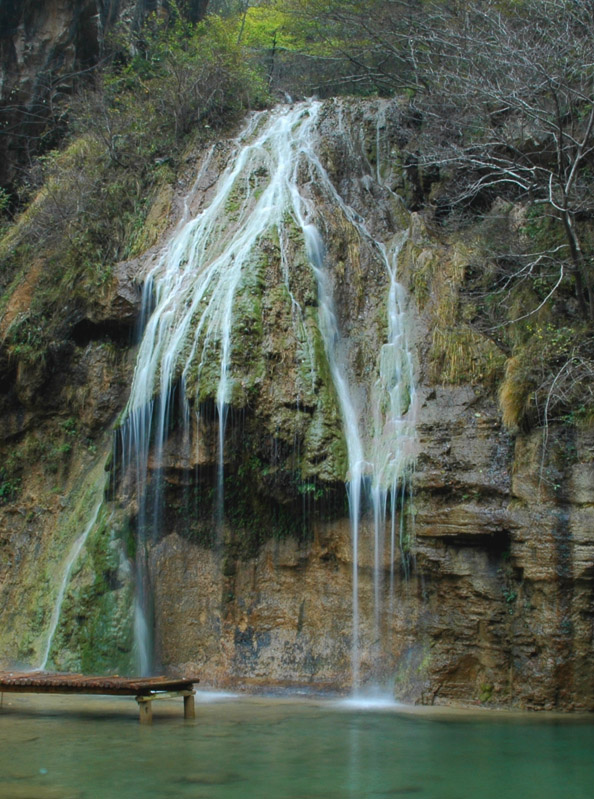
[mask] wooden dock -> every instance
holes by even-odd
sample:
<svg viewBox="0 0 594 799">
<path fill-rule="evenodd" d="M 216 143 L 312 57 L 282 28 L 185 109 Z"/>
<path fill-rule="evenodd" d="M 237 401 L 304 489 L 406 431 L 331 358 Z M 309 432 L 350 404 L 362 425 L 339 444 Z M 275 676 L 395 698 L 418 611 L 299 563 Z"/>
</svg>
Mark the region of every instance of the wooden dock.
<svg viewBox="0 0 594 799">
<path fill-rule="evenodd" d="M 181 678 L 156 677 L 138 678 L 125 678 L 117 676 L 89 676 L 78 674 L 61 674 L 41 672 L 0 672 L 0 693 L 14 692 L 19 693 L 86 694 L 124 696 L 134 696 L 139 706 L 141 724 L 152 724 L 152 702 L 156 699 L 183 697 L 184 703 L 184 719 L 191 719 L 195 718 L 194 693 L 193 685 L 199 682 L 197 677 Z"/>
</svg>

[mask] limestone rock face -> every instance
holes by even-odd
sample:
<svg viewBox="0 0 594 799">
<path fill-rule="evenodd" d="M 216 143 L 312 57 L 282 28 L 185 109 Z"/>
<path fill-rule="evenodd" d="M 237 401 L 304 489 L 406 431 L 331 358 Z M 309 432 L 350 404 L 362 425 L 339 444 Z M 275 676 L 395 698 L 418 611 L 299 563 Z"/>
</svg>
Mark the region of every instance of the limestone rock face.
<svg viewBox="0 0 594 799">
<path fill-rule="evenodd" d="M 594 433 L 567 424 L 510 435 L 503 427 L 493 387 L 477 378 L 504 356 L 477 332 L 467 339 L 475 379 L 455 380 L 438 375 L 439 351 L 429 301 L 421 303 L 417 285 L 431 264 L 437 276 L 431 292 L 448 291 L 445 273 L 463 257 L 461 248 L 435 240 L 395 195 L 415 192 L 396 165 L 399 141 L 408 134 L 397 107 L 388 112 L 381 103 L 326 103 L 321 118 L 319 155 L 342 201 L 364 220 L 369 236 L 385 245 L 406 228 L 411 246 L 402 252 L 398 268 L 410 298 L 407 311 L 416 378 L 417 456 L 409 494 L 397 519 L 394 552 L 387 543 L 378 562 L 374 562 L 374 521 L 370 506 L 362 511 L 359 554 L 359 669 L 362 682 L 378 682 L 401 700 L 426 703 L 454 702 L 534 708 L 594 709 Z M 211 392 L 194 400 L 186 435 L 176 416 L 162 452 L 151 451 L 147 467 L 148 491 L 162 517 L 159 533 L 143 542 L 150 581 L 157 666 L 171 672 L 197 671 L 205 685 L 232 687 L 293 686 L 348 691 L 353 681 L 353 556 L 337 398 L 323 393 L 322 378 L 305 402 L 294 394 L 298 380 L 291 316 L 276 285 L 281 269 L 278 241 L 262 241 L 262 275 L 258 325 L 244 325 L 236 367 L 243 381 L 231 407 L 223 465 L 226 510 L 217 516 L 220 470 L 217 417 Z M 65 559 L 102 491 L 105 507 L 86 554 L 74 569 L 50 661 L 58 668 L 131 669 L 133 599 L 140 519 L 133 463 L 122 458 L 120 431 L 113 436 L 115 456 L 107 456 L 113 428 L 126 403 L 135 359 L 130 333 L 139 311 L 139 285 L 155 253 L 118 267 L 109 289 L 80 308 L 55 363 L 13 375 L 0 395 L 0 444 L 4 457 L 19 457 L 21 486 L 6 485 L 0 512 L 1 657 L 5 663 L 39 664 Z M 336 213 L 324 222 L 327 258 L 348 365 L 362 408 L 371 407 L 375 363 L 385 337 L 385 297 L 389 284 L 377 252 Z M 315 319 L 317 298 L 301 246 L 290 245 L 294 295 Z M 209 164 L 190 209 L 197 212 L 211 198 L 215 172 L 229 161 L 229 142 Z M 181 191 L 170 203 L 169 233 L 175 228 L 183 206 Z M 24 288 L 5 312 L 20 314 L 29 300 Z M 308 185 L 309 198 L 317 199 L 315 186 Z"/>
<path fill-rule="evenodd" d="M 414 481 L 414 569 L 406 580 L 401 573 L 382 622 L 382 639 L 388 651 L 378 652 L 374 646 L 370 519 L 362 526 L 360 588 L 361 667 L 363 675 L 382 675 L 402 700 L 425 703 L 480 703 L 542 709 L 593 709 L 594 683 L 592 672 L 592 624 L 594 616 L 594 489 L 591 479 L 593 436 L 577 434 L 567 467 L 555 477 L 564 484 L 550 485 L 551 460 L 567 452 L 566 431 L 551 431 L 544 477 L 540 479 L 542 440 L 540 432 L 514 439 L 502 429 L 496 405 L 467 387 L 424 389 L 419 418 L 419 459 Z M 157 631 L 162 662 L 173 669 L 197 669 L 211 683 L 222 686 L 302 685 L 336 690 L 349 687 L 352 637 L 352 560 L 348 519 L 333 525 L 317 524 L 313 542 L 270 541 L 249 558 L 238 558 L 225 570 L 211 549 L 194 545 L 176 533 L 163 539 L 154 552 Z M 389 580 L 389 563 L 385 563 L 385 585 Z"/>
<path fill-rule="evenodd" d="M 501 429 L 497 409 L 464 389 L 437 389 L 429 394 L 421 411 L 421 454 L 416 475 L 416 566 L 425 583 L 426 630 L 431 643 L 431 678 L 430 701 L 471 698 L 516 704 L 534 708 L 593 708 L 593 676 L 586 663 L 592 652 L 592 567 L 594 485 L 583 480 L 591 465 L 591 435 L 562 430 L 551 431 L 543 457 L 543 435 L 540 431 L 513 439 Z M 566 438 L 574 439 L 568 451 Z"/>
<path fill-rule="evenodd" d="M 591 434 L 562 427 L 550 430 L 512 436 L 504 430 L 496 399 L 481 385 L 446 385 L 436 381 L 429 354 L 433 339 L 430 315 L 411 306 L 409 310 L 418 361 L 418 452 L 410 503 L 415 512 L 409 523 L 411 569 L 404 569 L 398 549 L 396 571 L 385 557 L 383 580 L 384 601 L 379 643 L 373 608 L 373 523 L 368 513 L 361 526 L 359 582 L 360 667 L 363 678 L 389 684 L 400 699 L 429 703 L 454 701 L 539 708 L 590 709 L 594 706 L 594 674 L 589 662 L 592 650 L 594 544 Z M 163 538 L 152 552 L 156 582 L 156 633 L 161 662 L 172 668 L 196 668 L 218 685 L 303 684 L 342 690 L 350 686 L 352 647 L 352 551 L 348 519 L 314 522 L 311 540 L 268 541 L 251 552 L 225 548 L 218 554 L 186 538 L 183 524 L 171 517 L 172 536 Z M 349 279 L 337 283 L 338 311 L 356 349 L 375 339 L 369 321 L 375 318 L 383 284 L 372 260 L 361 266 L 369 291 L 356 295 L 358 277 L 352 252 L 344 260 Z M 346 160 L 335 128 L 329 123 L 323 147 L 326 164 L 343 197 L 365 217 L 369 231 L 387 238 L 398 225 L 393 210 L 379 192 L 374 205 L 361 195 L 355 174 L 342 169 Z M 424 249 L 403 266 L 403 274 L 423 269 L 429 253 Z M 174 444 L 169 462 L 171 485 L 183 483 L 173 473 L 181 467 Z M 200 447 L 202 469 L 216 458 L 216 447 Z M 342 270 L 340 244 L 335 251 L 330 233 L 331 268 Z M 418 220 L 412 215 L 410 237 L 414 242 Z M 240 528 L 226 530 L 230 540 L 242 535 Z M 444 247 L 439 257 L 454 258 Z M 365 129 L 365 115 L 358 122 Z"/>
<path fill-rule="evenodd" d="M 103 35 L 117 3 L 107 2 L 62 0 L 40 3 L 31 3 L 20 1 L 3 4 L 0 19 L 0 110 L 5 131 L 14 135 L 4 135 L 0 163 L 0 181 L 5 185 L 14 176 L 14 172 L 25 158 L 21 139 L 24 134 L 31 137 L 31 145 L 33 153 L 44 127 L 49 111 L 73 86 L 72 75 L 92 67 L 98 60 Z"/>
</svg>

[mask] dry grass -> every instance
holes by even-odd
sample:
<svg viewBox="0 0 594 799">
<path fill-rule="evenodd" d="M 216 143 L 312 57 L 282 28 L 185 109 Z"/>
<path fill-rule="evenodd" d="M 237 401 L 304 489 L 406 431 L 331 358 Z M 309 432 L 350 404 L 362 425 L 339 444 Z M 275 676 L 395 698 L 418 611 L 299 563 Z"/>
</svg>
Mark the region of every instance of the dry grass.
<svg viewBox="0 0 594 799">
<path fill-rule="evenodd" d="M 502 374 L 505 357 L 496 345 L 487 338 L 476 332 L 466 325 L 460 323 L 456 326 L 445 330 L 434 328 L 430 353 L 430 366 L 429 375 L 431 380 L 438 383 L 458 385 L 469 382 L 474 385 L 481 384 L 494 388 Z"/>
<path fill-rule="evenodd" d="M 511 431 L 515 431 L 520 428 L 532 404 L 531 399 L 533 392 L 533 385 L 520 358 L 512 357 L 507 360 L 505 367 L 505 374 L 504 379 L 499 389 L 499 403 L 502 414 L 503 425 Z"/>
</svg>

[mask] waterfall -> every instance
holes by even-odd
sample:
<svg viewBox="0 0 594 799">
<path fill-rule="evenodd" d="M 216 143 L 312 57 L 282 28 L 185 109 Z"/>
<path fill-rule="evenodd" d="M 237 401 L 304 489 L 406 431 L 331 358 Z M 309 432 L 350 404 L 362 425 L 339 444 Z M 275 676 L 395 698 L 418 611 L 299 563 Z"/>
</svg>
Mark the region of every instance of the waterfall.
<svg viewBox="0 0 594 799">
<path fill-rule="evenodd" d="M 320 329 L 323 336 L 326 353 L 341 409 L 347 446 L 349 469 L 347 477 L 347 489 L 349 504 L 353 553 L 353 586 L 352 681 L 355 691 L 359 685 L 359 609 L 358 596 L 359 528 L 362 484 L 364 465 L 363 445 L 360 434 L 358 416 L 354 406 L 352 395 L 340 353 L 340 336 L 332 292 L 324 262 L 324 249 L 320 234 L 315 227 L 305 224 L 303 228 L 309 257 L 318 283 Z"/>
<path fill-rule="evenodd" d="M 399 505 L 412 459 L 414 430 L 410 409 L 413 404 L 413 368 L 405 331 L 405 299 L 397 278 L 397 261 L 406 236 L 402 232 L 390 242 L 377 241 L 367 229 L 363 218 L 340 196 L 316 148 L 323 104 L 315 100 L 253 114 L 233 144 L 228 163 L 201 209 L 193 217 L 190 210 L 213 151 L 208 154 L 186 202 L 181 221 L 145 278 L 142 315 L 145 320 L 129 400 L 119 434 L 119 474 L 133 476 L 137 514 L 135 638 L 139 671 L 148 675 L 155 667 L 152 597 L 148 550 L 161 534 L 166 446 L 178 397 L 185 452 L 190 452 L 191 424 L 199 424 L 201 402 L 211 401 L 218 422 L 216 496 L 216 534 L 221 537 L 225 510 L 225 444 L 229 413 L 242 389 L 234 349 L 239 302 L 261 279 L 259 253 L 267 236 L 278 240 L 281 268 L 303 364 L 307 392 L 315 393 L 318 368 L 313 340 L 306 324 L 307 310 L 292 290 L 290 239 L 296 229 L 317 287 L 317 323 L 343 428 L 348 464 L 344 478 L 348 497 L 352 542 L 352 685 L 356 692 L 360 684 L 359 579 L 361 518 L 365 501 L 372 503 L 374 524 L 373 559 L 375 637 L 381 639 L 385 529 L 390 508 L 390 600 L 394 595 L 394 564 L 398 531 L 404 529 Z M 387 337 L 381 349 L 371 398 L 363 401 L 349 362 L 349 343 L 341 329 L 332 276 L 325 245 L 323 212 L 319 198 L 348 224 L 385 270 L 388 288 L 386 309 Z"/>
</svg>

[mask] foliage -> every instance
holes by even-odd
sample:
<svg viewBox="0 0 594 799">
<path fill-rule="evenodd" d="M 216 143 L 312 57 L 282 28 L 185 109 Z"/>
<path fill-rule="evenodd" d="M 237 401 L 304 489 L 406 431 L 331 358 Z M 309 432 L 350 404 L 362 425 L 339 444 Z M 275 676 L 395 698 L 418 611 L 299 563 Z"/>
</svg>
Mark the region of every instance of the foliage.
<svg viewBox="0 0 594 799">
<path fill-rule="evenodd" d="M 438 296 L 429 311 L 447 319 L 434 329 L 432 359 L 440 379 L 450 382 L 464 378 L 463 372 L 498 374 L 503 352 L 512 357 L 500 396 L 508 425 L 543 423 L 549 418 L 576 418 L 570 408 L 581 408 L 580 416 L 587 419 L 593 398 L 582 386 L 594 369 L 590 346 L 594 309 L 594 244 L 592 220 L 594 212 L 594 96 L 591 65 L 594 61 L 594 11 L 591 4 L 566 0 L 526 0 L 520 3 L 479 0 L 459 5 L 430 0 L 371 0 L 365 4 L 327 0 L 293 0 L 290 9 L 317 30 L 335 56 L 350 64 L 360 85 L 384 94 L 399 92 L 406 94 L 412 123 L 404 133 L 403 168 L 417 185 L 423 214 L 453 242 L 483 234 L 484 264 L 455 285 L 438 287 L 438 279 L 430 279 Z M 487 363 L 471 367 L 477 344 L 485 336 L 497 346 L 487 350 Z M 423 304 L 429 300 L 427 276 L 414 275 L 412 285 L 420 284 Z M 559 351 L 559 329 L 571 344 Z"/>
<path fill-rule="evenodd" d="M 411 21 L 425 4 L 409 0 L 368 0 L 364 4 L 353 0 L 290 0 L 285 5 L 290 12 L 294 25 L 304 31 L 304 49 L 322 70 L 321 79 L 316 86 L 317 90 L 343 91 L 360 94 L 380 93 L 385 95 L 409 89 L 411 85 L 407 39 Z"/>
<path fill-rule="evenodd" d="M 548 322 L 531 324 L 530 334 L 526 341 L 516 347 L 514 355 L 507 363 L 505 378 L 500 387 L 500 400 L 504 424 L 512 430 L 537 424 L 546 426 L 553 421 L 573 424 L 582 422 L 591 423 L 591 410 L 594 406 L 594 367 L 591 358 L 593 340 L 587 331 Z"/>
<path fill-rule="evenodd" d="M 237 38 L 251 55 L 255 63 L 260 63 L 266 72 L 269 87 L 282 95 L 287 93 L 303 95 L 317 94 L 327 96 L 340 92 L 368 93 L 375 90 L 367 79 L 361 80 L 361 76 L 345 53 L 353 43 L 353 29 L 327 13 L 331 9 L 354 7 L 354 3 L 319 2 L 315 3 L 292 0 L 216 0 L 210 4 L 211 11 L 222 16 Z"/>
<path fill-rule="evenodd" d="M 303 37 L 287 9 L 285 4 L 275 2 L 264 5 L 252 6 L 247 8 L 244 17 L 240 22 L 239 33 L 244 44 L 250 48 L 264 50 L 268 49 L 299 50 L 304 44 Z"/>
<path fill-rule="evenodd" d="M 4 468 L 0 468 L 0 506 L 14 501 L 20 489 L 21 482 L 20 478 L 13 477 L 9 476 L 7 472 Z"/>
<path fill-rule="evenodd" d="M 12 358 L 32 363 L 45 360 L 52 343 L 64 339 L 80 311 L 110 283 L 113 264 L 134 254 L 150 236 L 143 236 L 143 225 L 152 203 L 164 184 L 173 179 L 174 169 L 190 139 L 206 141 L 224 125 L 230 126 L 245 108 L 267 100 L 259 74 L 244 60 L 242 49 L 218 17 L 193 25 L 179 18 L 172 24 L 153 19 L 134 40 L 135 55 L 127 61 L 118 61 L 96 78 L 96 86 L 72 99 L 70 111 L 70 141 L 63 150 L 48 153 L 38 160 L 24 188 L 32 201 L 0 242 L 0 285 L 9 288 L 3 302 L 26 280 L 31 268 L 31 248 L 42 265 L 42 278 L 35 284 L 29 310 L 11 321 L 4 342 Z M 64 298 L 68 296 L 70 313 L 64 313 Z"/>
<path fill-rule="evenodd" d="M 518 242 L 517 274 L 527 270 L 536 279 L 554 263 L 557 279 L 550 292 L 566 286 L 575 293 L 582 315 L 594 319 L 594 287 L 590 253 L 584 248 L 583 223 L 592 214 L 592 148 L 594 144 L 594 100 L 590 70 L 583 65 L 592 63 L 594 20 L 590 6 L 566 0 L 554 4 L 547 0 L 530 0 L 520 5 L 506 6 L 490 2 L 471 4 L 464 14 L 435 6 L 429 19 L 418 26 L 413 45 L 417 82 L 415 102 L 423 120 L 423 131 L 418 143 L 422 165 L 440 169 L 443 184 L 434 198 L 446 214 L 453 207 L 467 206 L 480 211 L 500 196 L 527 203 L 531 214 L 547 220 L 548 238 L 526 226 L 525 239 Z"/>
<path fill-rule="evenodd" d="M 463 207 L 482 212 L 498 197 L 504 196 L 546 209 L 556 246 L 544 252 L 553 254 L 560 286 L 573 287 L 583 316 L 594 320 L 594 274 L 583 222 L 591 217 L 594 182 L 594 98 L 591 65 L 594 61 L 594 11 L 591 4 L 566 0 L 529 0 L 519 3 L 484 0 L 454 5 L 433 0 L 371 0 L 365 3 L 330 0 L 294 0 L 285 6 L 294 26 L 303 25 L 325 42 L 324 54 L 351 65 L 350 81 L 381 93 L 407 92 L 421 129 L 408 145 L 407 169 L 435 173 L 436 190 L 430 198 L 442 218 Z M 526 249 L 520 260 L 534 264 L 536 275 L 540 270 L 542 252 Z"/>
<path fill-rule="evenodd" d="M 4 189 L 0 187 L 0 213 L 4 213 L 9 205 L 10 201 L 10 196 L 8 192 Z"/>
<path fill-rule="evenodd" d="M 166 149 L 173 146 L 198 125 L 219 127 L 232 121 L 243 108 L 267 101 L 260 76 L 247 62 L 241 46 L 237 44 L 233 29 L 216 16 L 194 26 L 178 19 L 172 27 L 156 22 L 145 28 L 135 46 L 136 54 L 122 69 L 112 71 L 105 83 L 107 106 L 102 136 L 114 158 L 123 145 L 131 144 L 131 135 L 140 136 L 143 147 Z M 124 138 L 122 142 L 118 123 L 119 119 L 123 120 Z"/>
</svg>

